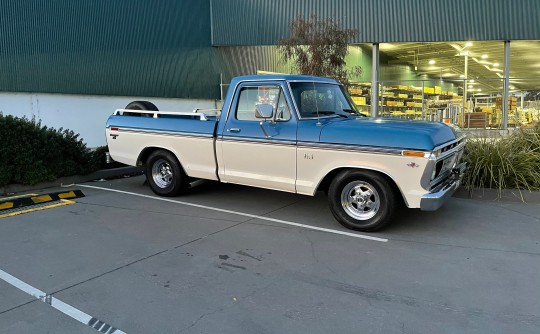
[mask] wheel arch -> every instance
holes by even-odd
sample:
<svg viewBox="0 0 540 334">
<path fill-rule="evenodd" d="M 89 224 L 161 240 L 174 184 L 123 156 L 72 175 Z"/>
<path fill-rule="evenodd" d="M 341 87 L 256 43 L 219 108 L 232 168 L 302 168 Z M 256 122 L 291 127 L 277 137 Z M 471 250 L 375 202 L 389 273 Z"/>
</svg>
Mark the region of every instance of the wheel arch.
<svg viewBox="0 0 540 334">
<path fill-rule="evenodd" d="M 339 173 L 350 170 L 359 171 L 363 171 L 377 174 L 385 178 L 393 188 L 393 189 L 399 196 L 405 205 L 408 206 L 408 204 L 403 192 L 395 180 L 391 175 L 384 171 L 373 168 L 367 167 L 337 167 L 327 173 L 324 177 L 319 183 L 315 191 L 323 191 L 327 193 L 331 183 Z"/>
<path fill-rule="evenodd" d="M 186 175 L 187 175 L 186 171 L 179 158 L 177 154 L 173 151 L 167 148 L 162 147 L 158 146 L 148 146 L 143 149 L 140 153 L 137 159 L 137 165 L 140 166 L 146 167 L 146 162 L 149 156 L 154 152 L 159 150 L 168 152 L 172 154 L 179 166 Z"/>
</svg>

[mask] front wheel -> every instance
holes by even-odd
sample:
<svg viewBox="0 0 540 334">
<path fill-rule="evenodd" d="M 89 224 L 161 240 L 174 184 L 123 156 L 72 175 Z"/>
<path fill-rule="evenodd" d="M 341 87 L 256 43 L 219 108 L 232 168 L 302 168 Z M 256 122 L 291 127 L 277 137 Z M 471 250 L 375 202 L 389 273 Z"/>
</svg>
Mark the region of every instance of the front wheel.
<svg viewBox="0 0 540 334">
<path fill-rule="evenodd" d="M 187 189 L 187 176 L 173 154 L 167 151 L 159 150 L 152 153 L 148 158 L 146 162 L 146 178 L 153 192 L 161 196 L 175 196 Z"/>
<path fill-rule="evenodd" d="M 378 230 L 384 227 L 390 222 L 395 210 L 397 209 L 397 200 L 395 192 L 387 179 L 381 175 L 373 172 L 349 170 L 338 174 L 329 187 L 328 196 L 331 211 L 338 222 L 347 228 L 366 232 Z"/>
</svg>

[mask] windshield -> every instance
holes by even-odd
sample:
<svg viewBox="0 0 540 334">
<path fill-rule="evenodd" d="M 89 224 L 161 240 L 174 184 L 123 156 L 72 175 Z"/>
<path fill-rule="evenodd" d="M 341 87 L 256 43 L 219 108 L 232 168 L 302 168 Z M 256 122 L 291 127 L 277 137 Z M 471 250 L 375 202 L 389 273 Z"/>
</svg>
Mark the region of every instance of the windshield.
<svg viewBox="0 0 540 334">
<path fill-rule="evenodd" d="M 352 114 L 360 116 L 358 111 L 343 87 L 343 86 L 335 84 L 330 84 L 311 82 L 292 82 L 290 84 L 296 104 L 300 113 L 300 117 L 305 118 L 321 116 L 333 116 L 348 117 Z"/>
</svg>

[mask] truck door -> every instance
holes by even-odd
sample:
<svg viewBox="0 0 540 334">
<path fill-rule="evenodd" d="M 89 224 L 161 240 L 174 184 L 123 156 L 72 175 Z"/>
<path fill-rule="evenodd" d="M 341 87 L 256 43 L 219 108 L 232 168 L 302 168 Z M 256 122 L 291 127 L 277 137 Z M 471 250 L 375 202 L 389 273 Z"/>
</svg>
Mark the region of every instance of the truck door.
<svg viewBox="0 0 540 334">
<path fill-rule="evenodd" d="M 228 117 L 221 136 L 218 140 L 217 147 L 221 147 L 221 152 L 218 151 L 218 158 L 221 162 L 219 172 L 222 181 L 284 191 L 295 192 L 296 164 L 296 145 L 297 121 L 292 112 L 292 105 L 288 94 L 286 94 L 288 87 L 281 83 L 249 83 L 245 82 L 237 87 Z M 269 104 L 273 106 L 273 118 L 265 120 L 256 117 L 256 108 L 257 104 Z"/>
</svg>

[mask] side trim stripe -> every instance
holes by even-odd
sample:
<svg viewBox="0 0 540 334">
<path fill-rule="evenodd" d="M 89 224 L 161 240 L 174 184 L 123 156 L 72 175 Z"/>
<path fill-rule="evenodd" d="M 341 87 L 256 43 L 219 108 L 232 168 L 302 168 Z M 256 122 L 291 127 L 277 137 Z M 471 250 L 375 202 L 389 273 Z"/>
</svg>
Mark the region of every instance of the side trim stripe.
<svg viewBox="0 0 540 334">
<path fill-rule="evenodd" d="M 154 134 L 157 135 L 178 136 L 182 137 L 205 138 L 214 138 L 213 134 L 205 134 L 188 132 L 174 131 L 168 131 L 151 129 L 129 128 L 117 126 L 120 128 L 116 131 L 119 133 L 125 132 L 132 133 Z"/>
</svg>

